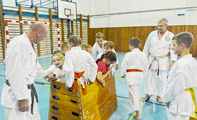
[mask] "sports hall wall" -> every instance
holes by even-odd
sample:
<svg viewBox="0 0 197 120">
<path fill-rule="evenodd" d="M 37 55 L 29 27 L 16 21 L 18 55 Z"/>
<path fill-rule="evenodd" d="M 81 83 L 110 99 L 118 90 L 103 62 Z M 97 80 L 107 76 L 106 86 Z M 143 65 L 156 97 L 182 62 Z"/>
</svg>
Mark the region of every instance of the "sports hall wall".
<svg viewBox="0 0 197 120">
<path fill-rule="evenodd" d="M 78 5 L 77 19 L 73 21 L 64 19 L 59 19 L 57 15 L 57 3 L 58 2 L 52 3 L 55 0 L 35 0 L 33 4 L 31 0 L 4 0 L 0 0 L 1 5 L 0 8 L 0 62 L 2 62 L 5 56 L 6 47 L 8 42 L 7 37 L 8 37 L 10 41 L 12 38 L 21 34 L 28 31 L 31 24 L 13 22 L 15 21 L 38 21 L 47 22 L 48 30 L 48 34 L 44 41 L 41 41 L 39 45 L 35 45 L 36 51 L 37 49 L 38 56 L 42 56 L 51 55 L 54 51 L 59 49 L 60 48 L 58 44 L 62 42 L 67 40 L 67 33 L 70 32 L 82 38 L 82 43 L 87 43 L 88 41 L 88 37 L 89 19 L 89 15 L 88 17 L 89 12 L 84 12 L 87 10 L 82 9 L 78 9 L 82 7 L 80 1 Z M 6 29 L 6 24 L 5 26 L 7 20 L 12 21 L 12 22 L 8 22 L 8 26 Z M 56 25 L 50 23 L 56 23 L 60 26 L 59 27 L 58 29 Z M 8 27 L 9 37 L 7 34 L 6 30 Z M 60 42 L 58 40 L 58 35 L 60 38 Z M 31 5 L 35 6 L 31 8 Z M 58 32 L 59 30 L 59 35 L 57 34 Z M 42 3 L 38 2 L 42 1 Z M 15 2 L 17 1 L 18 3 Z"/>
<path fill-rule="evenodd" d="M 167 18 L 169 22 L 168 30 L 176 34 L 181 32 L 186 31 L 193 33 L 195 41 L 191 49 L 193 56 L 197 57 L 197 1 L 195 0 L 131 0 L 92 0 L 92 6 L 90 20 L 90 26 L 88 39 L 89 44 L 93 45 L 95 41 L 94 37 L 97 32 L 103 32 L 104 36 L 104 39 L 109 40 L 114 42 L 116 51 L 121 52 L 129 52 L 128 42 L 132 37 L 136 37 L 140 38 L 142 44 L 140 48 L 142 50 L 147 37 L 150 32 L 157 29 L 157 23 L 160 18 Z"/>
</svg>

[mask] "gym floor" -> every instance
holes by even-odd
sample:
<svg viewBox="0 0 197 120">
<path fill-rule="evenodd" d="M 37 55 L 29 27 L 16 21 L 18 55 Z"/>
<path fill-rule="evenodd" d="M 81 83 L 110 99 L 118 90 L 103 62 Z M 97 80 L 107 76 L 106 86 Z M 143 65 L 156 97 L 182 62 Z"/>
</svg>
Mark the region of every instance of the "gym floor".
<svg viewBox="0 0 197 120">
<path fill-rule="evenodd" d="M 129 102 L 128 93 L 128 88 L 125 82 L 125 79 L 117 79 L 120 77 L 119 74 L 119 68 L 115 73 L 116 85 L 116 89 L 118 104 L 118 108 L 110 118 L 109 120 L 136 120 L 132 117 L 135 111 L 131 111 Z M 156 99 L 156 96 L 152 96 L 149 101 L 144 104 L 144 100 L 140 99 L 140 106 L 143 105 L 141 109 L 140 110 L 140 115 L 141 120 L 168 120 L 168 110 L 164 104 L 165 103 L 158 103 Z M 50 87 L 45 86 L 37 83 L 33 84 L 35 85 L 38 95 L 39 100 L 38 104 L 41 117 L 41 120 L 48 120 L 49 104 Z M 2 63 L 0 63 L 0 97 L 2 93 L 2 88 L 5 81 L 5 65 Z M 45 57 L 39 57 L 39 62 L 44 69 L 47 69 L 51 64 L 51 56 L 47 56 Z M 0 120 L 4 120 L 4 108 L 0 103 Z M 120 66 L 125 53 L 116 53 L 118 54 L 119 64 Z M 144 78 L 144 80 L 141 87 L 141 95 L 144 95 L 145 84 L 146 80 Z M 41 80 L 35 80 L 35 81 L 47 83 L 44 79 L 39 79 Z M 195 90 L 196 92 L 196 87 Z M 1 103 L 1 98 L 0 101 Z"/>
</svg>

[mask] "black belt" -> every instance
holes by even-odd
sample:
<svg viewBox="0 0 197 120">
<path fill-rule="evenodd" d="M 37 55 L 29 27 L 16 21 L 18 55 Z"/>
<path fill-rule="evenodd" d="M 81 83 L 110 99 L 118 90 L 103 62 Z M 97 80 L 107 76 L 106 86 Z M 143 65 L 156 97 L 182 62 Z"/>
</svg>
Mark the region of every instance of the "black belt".
<svg viewBox="0 0 197 120">
<path fill-rule="evenodd" d="M 149 70 L 151 67 L 153 62 L 156 60 L 158 61 L 158 65 L 157 76 L 159 76 L 159 61 L 155 56 L 154 58 L 151 62 L 149 66 Z"/>
<path fill-rule="evenodd" d="M 31 102 L 32 100 L 31 108 L 31 112 L 33 116 L 33 109 L 34 99 L 34 95 L 35 97 L 37 102 L 38 102 L 38 98 L 36 90 L 33 84 L 29 85 L 26 86 L 28 87 L 26 88 L 31 89 Z M 10 86 L 10 85 L 8 80 L 5 81 L 6 85 Z"/>
</svg>

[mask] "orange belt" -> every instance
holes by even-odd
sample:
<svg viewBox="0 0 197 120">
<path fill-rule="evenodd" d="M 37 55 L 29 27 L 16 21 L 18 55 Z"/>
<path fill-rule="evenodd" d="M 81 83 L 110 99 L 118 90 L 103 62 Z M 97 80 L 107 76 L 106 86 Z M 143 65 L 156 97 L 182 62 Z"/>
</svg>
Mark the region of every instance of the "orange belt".
<svg viewBox="0 0 197 120">
<path fill-rule="evenodd" d="M 84 84 L 85 88 L 83 92 L 85 95 L 87 92 L 87 88 L 85 76 L 82 74 L 84 74 L 84 70 L 83 72 L 74 73 L 74 81 L 73 92 L 76 92 L 77 84 L 78 77 L 79 78 L 83 76 L 84 80 Z"/>
<path fill-rule="evenodd" d="M 136 69 L 127 69 L 127 72 L 144 72 L 142 70 Z"/>
</svg>

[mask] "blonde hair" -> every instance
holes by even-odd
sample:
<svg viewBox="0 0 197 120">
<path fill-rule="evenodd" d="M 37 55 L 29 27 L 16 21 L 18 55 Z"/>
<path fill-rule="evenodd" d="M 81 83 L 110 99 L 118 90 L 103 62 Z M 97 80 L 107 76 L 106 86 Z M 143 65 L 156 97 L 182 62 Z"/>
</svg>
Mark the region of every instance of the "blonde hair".
<svg viewBox="0 0 197 120">
<path fill-rule="evenodd" d="M 82 50 L 86 50 L 88 44 L 82 44 L 81 48 L 82 46 Z"/>
<path fill-rule="evenodd" d="M 83 44 L 82 46 L 82 50 L 86 50 L 86 51 L 90 48 L 92 48 L 92 46 L 87 44 Z"/>
<path fill-rule="evenodd" d="M 65 59 L 64 55 L 61 53 L 57 53 L 53 55 L 53 57 L 56 56 L 59 58 L 62 63 L 64 63 Z"/>
<path fill-rule="evenodd" d="M 61 49 L 63 52 L 65 48 L 70 48 L 70 46 L 69 42 L 66 42 L 66 41 L 62 43 L 61 45 Z"/>
<path fill-rule="evenodd" d="M 104 39 L 104 37 L 103 33 L 99 32 L 97 33 L 96 34 L 95 39 L 97 38 L 101 39 L 100 38 Z"/>
<path fill-rule="evenodd" d="M 53 56 L 57 53 L 61 53 L 64 57 L 65 55 L 65 53 L 61 50 L 57 50 L 53 52 Z"/>
</svg>

